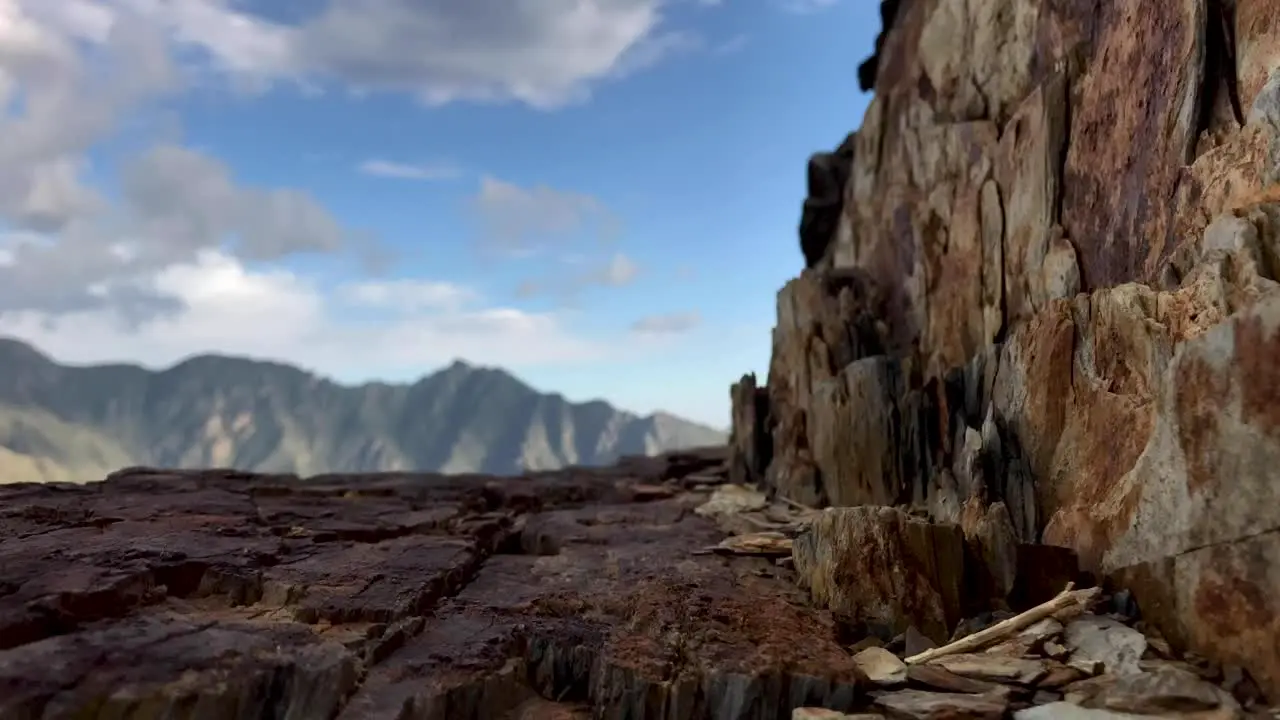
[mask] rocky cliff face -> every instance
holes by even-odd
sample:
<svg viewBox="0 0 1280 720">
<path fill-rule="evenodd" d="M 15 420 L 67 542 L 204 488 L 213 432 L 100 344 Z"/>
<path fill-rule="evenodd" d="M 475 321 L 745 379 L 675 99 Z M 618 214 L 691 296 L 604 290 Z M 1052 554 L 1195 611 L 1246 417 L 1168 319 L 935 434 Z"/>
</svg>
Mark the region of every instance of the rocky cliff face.
<svg viewBox="0 0 1280 720">
<path fill-rule="evenodd" d="M 737 481 L 761 481 L 782 497 L 812 505 L 909 505 L 972 536 L 993 530 L 1015 546 L 1054 545 L 1075 551 L 1082 566 L 1133 589 L 1147 620 L 1177 644 L 1252 670 L 1273 695 L 1280 693 L 1280 277 L 1280 17 L 1272 0 L 1181 0 L 1150 5 L 1106 0 L 916 0 L 881 3 L 887 23 L 875 57 L 860 73 L 876 93 L 855 135 L 837 222 L 802 223 L 806 256 L 822 256 L 780 291 L 772 361 L 765 388 L 749 375 L 734 388 L 733 472 Z"/>
</svg>

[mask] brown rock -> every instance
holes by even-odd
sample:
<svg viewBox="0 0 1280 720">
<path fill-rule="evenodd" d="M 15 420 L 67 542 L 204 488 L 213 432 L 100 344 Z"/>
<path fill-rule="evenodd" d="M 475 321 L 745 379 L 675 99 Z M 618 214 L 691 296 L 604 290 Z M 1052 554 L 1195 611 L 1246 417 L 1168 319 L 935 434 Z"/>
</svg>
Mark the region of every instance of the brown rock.
<svg viewBox="0 0 1280 720">
<path fill-rule="evenodd" d="M 812 420 L 815 392 L 819 385 L 834 378 L 851 362 L 883 352 L 883 340 L 876 324 L 880 305 L 874 285 L 863 273 L 807 271 L 786 285 L 778 294 L 778 321 L 774 331 L 773 350 L 767 389 L 772 427 L 773 451 L 765 481 L 786 497 L 810 506 L 826 505 L 827 492 L 814 471 L 814 437 L 810 432 L 820 424 Z"/>
<path fill-rule="evenodd" d="M 896 6 L 875 55 L 875 94 L 863 118 L 830 255 L 832 268 L 875 278 L 875 292 L 839 295 L 808 270 L 781 293 L 769 390 L 775 417 L 768 485 L 812 504 L 909 504 L 944 522 L 960 523 L 977 549 L 965 578 L 991 573 L 969 593 L 969 614 L 988 609 L 997 595 L 1017 609 L 1043 601 L 1082 571 L 1126 580 L 1145 619 L 1176 647 L 1186 645 L 1222 663 L 1246 666 L 1269 694 L 1280 694 L 1277 562 L 1280 515 L 1274 471 L 1280 461 L 1280 379 L 1273 370 L 1280 326 L 1280 47 L 1273 2 L 1176 0 L 1158 12 L 1137 12 L 1127 3 L 935 0 Z M 1081 567 L 1050 566 L 1041 543 L 1075 554 Z M 826 578 L 828 598 L 856 594 L 851 576 Z M 1002 502 L 1008 515 L 979 530 L 987 511 Z M 1246 118 L 1242 128 L 1228 99 L 1235 86 Z M 1018 542 L 1009 589 L 1008 526 Z M 850 341 L 855 336 L 877 337 L 880 348 Z"/>
<path fill-rule="evenodd" d="M 1005 212 L 1004 283 L 1007 323 L 1021 322 L 1042 308 L 1049 298 L 1045 269 L 1047 264 L 1057 274 L 1066 274 L 1062 259 L 1062 249 L 1047 263 L 1056 236 L 1054 231 L 1061 191 L 1061 159 L 1066 140 L 1067 107 L 1066 100 L 1066 78 L 1059 73 L 1034 90 L 1022 103 L 1001 139 L 997 175 Z M 1079 269 L 1073 271 L 1078 289 Z M 1075 253 L 1070 251 L 1071 263 L 1075 264 Z"/>
<path fill-rule="evenodd" d="M 1049 667 L 1042 661 L 1034 659 L 981 653 L 945 655 L 929 662 L 957 675 L 989 681 L 1030 685 L 1045 676 Z"/>
<path fill-rule="evenodd" d="M 840 374 L 815 386 L 810 417 L 812 421 L 811 437 L 815 461 L 823 470 L 823 484 L 830 502 L 838 506 L 894 504 L 904 497 L 895 429 L 896 399 L 902 392 L 899 366 L 884 357 L 874 357 L 853 362 Z"/>
<path fill-rule="evenodd" d="M 886 625 L 901 633 L 911 624 L 937 643 L 946 640 L 950 628 L 959 620 L 963 570 L 963 538 L 958 526 L 931 523 L 891 508 L 866 506 L 850 508 L 829 508 L 815 518 L 809 529 L 795 539 L 794 554 L 798 579 L 819 605 L 844 613 L 858 621 Z"/>
<path fill-rule="evenodd" d="M 934 664 L 915 664 L 908 667 L 907 675 L 910 682 L 914 684 L 925 686 L 932 689 L 955 693 L 980 694 L 990 692 L 996 689 L 997 683 L 972 678 L 959 675 Z"/>
<path fill-rule="evenodd" d="M 1156 669 L 1123 675 L 1109 674 L 1072 684 L 1066 689 L 1065 700 L 1079 706 L 1145 715 L 1165 716 L 1169 714 L 1203 712 L 1221 708 L 1238 713 L 1238 705 L 1228 692 L 1202 680 L 1192 673 L 1168 665 Z"/>
<path fill-rule="evenodd" d="M 1037 682 L 1037 687 L 1053 690 L 1061 688 L 1082 679 L 1093 676 L 1095 672 L 1095 668 L 1084 670 L 1052 661 L 1048 666 L 1048 673 Z"/>
<path fill-rule="evenodd" d="M 998 502 L 984 508 L 980 500 L 971 497 L 962 510 L 960 523 L 967 539 L 979 560 L 972 573 L 977 576 L 971 586 L 971 591 L 977 591 L 990 598 L 998 605 L 1003 605 L 1012 592 L 1016 581 L 1018 541 L 1009 512 L 1003 502 Z"/>
<path fill-rule="evenodd" d="M 761 483 L 772 458 L 773 447 L 769 429 L 770 418 L 768 393 L 766 388 L 757 388 L 755 374 L 748 374 L 731 387 L 731 415 L 732 419 L 730 445 L 730 482 L 741 485 Z"/>
<path fill-rule="evenodd" d="M 883 686 L 901 685 L 907 681 L 907 666 L 895 655 L 881 647 L 869 647 L 854 655 L 854 661 L 872 684 Z"/>
<path fill-rule="evenodd" d="M 913 626 L 909 626 L 904 633 L 904 655 L 908 657 L 913 656 L 938 646 L 935 642 L 922 634 Z"/>
<path fill-rule="evenodd" d="M 847 713 L 821 708 L 797 708 L 792 712 L 791 720 L 878 720 L 884 717 L 874 713 Z"/>
<path fill-rule="evenodd" d="M 1071 132 L 1063 173 L 1062 222 L 1079 253 L 1081 273 L 1086 289 L 1101 288 L 1129 281 L 1153 278 L 1173 248 L 1167 245 L 1173 224 L 1169 206 L 1155 198 L 1173 198 L 1182 165 L 1190 159 L 1197 132 L 1200 80 L 1204 58 L 1205 3 L 1200 0 L 1179 0 L 1158 13 L 1131 13 L 1120 5 L 1106 5 L 1095 19 L 1097 32 L 1088 65 L 1072 103 Z"/>
<path fill-rule="evenodd" d="M 1008 706 L 1008 702 L 994 695 L 988 696 L 934 692 L 915 690 L 903 690 L 878 696 L 875 700 L 875 706 L 885 712 L 889 717 L 916 720 L 959 720 L 963 718 L 978 720 L 1002 718 Z"/>
<path fill-rule="evenodd" d="M 688 511 L 687 497 L 637 501 L 633 485 L 662 483 L 671 473 L 705 472 L 708 465 L 691 459 L 630 464 L 623 483 L 613 471 L 573 469 L 526 478 L 449 477 L 428 475 L 330 476 L 310 480 L 222 471 L 181 472 L 135 469 L 87 486 L 0 486 L 0 717 L 160 716 L 198 711 L 217 718 L 560 718 L 654 716 L 676 707 L 712 716 L 751 706 L 774 718 L 802 705 L 855 708 L 863 676 L 837 642 L 831 617 L 805 607 L 803 595 L 783 580 L 758 575 L 766 559 L 692 555 L 723 537 L 710 520 Z"/>
</svg>

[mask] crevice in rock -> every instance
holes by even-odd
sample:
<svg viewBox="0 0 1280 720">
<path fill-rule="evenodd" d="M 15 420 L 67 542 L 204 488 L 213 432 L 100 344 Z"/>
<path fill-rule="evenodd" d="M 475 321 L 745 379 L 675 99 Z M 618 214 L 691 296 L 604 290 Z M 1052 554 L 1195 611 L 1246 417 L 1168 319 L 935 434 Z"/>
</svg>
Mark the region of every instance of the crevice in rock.
<svg viewBox="0 0 1280 720">
<path fill-rule="evenodd" d="M 1233 0 L 1206 0 L 1205 51 L 1201 79 L 1199 115 L 1194 137 L 1198 137 L 1204 132 L 1212 130 L 1214 112 L 1221 98 L 1220 93 L 1224 92 L 1237 125 L 1242 127 L 1246 122 L 1240 96 L 1235 33 L 1235 9 Z M 1189 163 L 1194 159 L 1195 151 L 1193 147 L 1191 155 L 1185 159 Z"/>
<path fill-rule="evenodd" d="M 1239 536 L 1231 539 L 1197 545 L 1178 552 L 1176 556 L 1183 556 L 1216 547 L 1230 546 L 1251 541 L 1260 538 L 1275 534 L 1280 534 L 1280 527 L 1259 531 Z"/>
</svg>

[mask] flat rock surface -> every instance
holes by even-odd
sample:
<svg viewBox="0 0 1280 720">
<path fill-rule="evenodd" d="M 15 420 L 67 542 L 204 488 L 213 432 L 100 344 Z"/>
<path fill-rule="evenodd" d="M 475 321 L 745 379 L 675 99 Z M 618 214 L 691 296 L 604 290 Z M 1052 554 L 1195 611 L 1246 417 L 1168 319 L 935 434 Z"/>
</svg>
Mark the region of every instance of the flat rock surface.
<svg viewBox="0 0 1280 720">
<path fill-rule="evenodd" d="M 329 476 L 309 479 L 220 471 L 125 470 L 95 485 L 0 485 L 0 718 L 140 717 L 222 718 L 576 718 L 580 717 L 779 718 L 804 705 L 851 709 L 859 699 L 861 677 L 850 655 L 837 643 L 830 616 L 809 608 L 789 576 L 767 558 L 700 552 L 725 538 L 713 521 L 692 511 L 707 498 L 708 475 L 724 475 L 723 453 L 627 461 L 615 469 L 566 471 L 521 478 L 414 475 Z"/>
</svg>

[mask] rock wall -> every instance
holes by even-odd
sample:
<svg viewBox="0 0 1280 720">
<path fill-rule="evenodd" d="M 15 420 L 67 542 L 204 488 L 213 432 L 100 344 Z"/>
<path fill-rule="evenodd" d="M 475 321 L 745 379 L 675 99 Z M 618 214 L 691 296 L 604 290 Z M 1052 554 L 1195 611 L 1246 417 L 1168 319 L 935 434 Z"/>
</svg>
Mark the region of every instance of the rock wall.
<svg viewBox="0 0 1280 720">
<path fill-rule="evenodd" d="M 970 526 L 983 508 L 1002 504 L 1018 542 L 1071 548 L 1083 566 L 1134 588 L 1144 612 L 1171 639 L 1224 662 L 1251 668 L 1272 696 L 1280 696 L 1280 280 L 1280 16 L 1271 0 L 1179 0 L 1151 5 L 1120 0 L 913 0 L 882 3 L 886 25 L 872 61 L 875 95 L 857 131 L 839 219 L 821 260 L 781 289 L 767 387 L 748 377 L 735 388 L 734 462 L 741 478 L 757 479 L 783 497 L 813 505 L 911 505 L 937 520 Z"/>
</svg>

